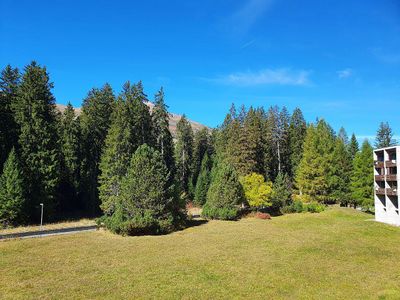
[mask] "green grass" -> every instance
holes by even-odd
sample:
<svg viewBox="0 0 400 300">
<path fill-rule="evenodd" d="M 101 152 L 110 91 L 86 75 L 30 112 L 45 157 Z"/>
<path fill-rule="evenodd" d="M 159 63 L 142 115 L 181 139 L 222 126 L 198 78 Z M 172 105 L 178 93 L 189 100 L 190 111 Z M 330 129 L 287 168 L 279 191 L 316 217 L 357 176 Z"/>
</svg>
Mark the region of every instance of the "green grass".
<svg viewBox="0 0 400 300">
<path fill-rule="evenodd" d="M 246 219 L 236 222 L 211 221 L 202 225 L 164 236 L 122 237 L 103 231 L 34 239 L 0 242 L 0 298 L 11 299 L 29 298 L 33 299 L 132 298 L 194 299 L 237 298 L 260 299 L 278 298 L 353 299 L 400 299 L 400 229 L 371 221 L 374 216 L 347 209 L 334 208 L 319 214 L 298 214 L 276 217 L 271 220 Z"/>
</svg>

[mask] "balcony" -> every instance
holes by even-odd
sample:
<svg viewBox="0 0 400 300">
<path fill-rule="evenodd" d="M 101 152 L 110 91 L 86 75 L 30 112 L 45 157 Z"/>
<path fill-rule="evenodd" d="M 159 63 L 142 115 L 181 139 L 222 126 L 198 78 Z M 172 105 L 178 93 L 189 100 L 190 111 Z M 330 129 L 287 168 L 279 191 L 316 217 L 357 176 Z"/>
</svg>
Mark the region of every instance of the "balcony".
<svg viewBox="0 0 400 300">
<path fill-rule="evenodd" d="M 385 177 L 385 175 L 375 175 L 375 181 L 384 181 Z"/>
<path fill-rule="evenodd" d="M 388 174 L 390 175 L 386 175 L 386 180 L 389 181 L 397 181 L 397 175 L 395 174 Z"/>
<path fill-rule="evenodd" d="M 385 188 L 382 188 L 378 187 L 374 189 L 376 190 L 375 191 L 377 195 L 385 195 Z"/>
<path fill-rule="evenodd" d="M 384 162 L 382 161 L 374 161 L 374 166 L 377 168 L 383 168 L 384 166 Z"/>
<path fill-rule="evenodd" d="M 397 165 L 397 161 L 395 160 L 389 160 L 384 163 L 386 163 L 386 167 L 396 167 Z"/>
<path fill-rule="evenodd" d="M 397 190 L 397 188 L 392 188 L 394 189 L 390 188 L 386 188 L 386 195 L 391 196 L 396 196 L 398 195 Z"/>
</svg>

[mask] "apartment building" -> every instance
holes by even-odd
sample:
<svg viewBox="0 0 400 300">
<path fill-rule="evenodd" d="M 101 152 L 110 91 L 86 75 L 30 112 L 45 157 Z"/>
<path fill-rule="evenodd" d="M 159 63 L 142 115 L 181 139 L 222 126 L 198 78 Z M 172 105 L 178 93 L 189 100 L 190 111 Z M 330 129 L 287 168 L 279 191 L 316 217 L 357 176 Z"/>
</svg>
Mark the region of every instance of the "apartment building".
<svg viewBox="0 0 400 300">
<path fill-rule="evenodd" d="M 400 159 L 400 146 L 383 148 L 374 150 L 374 191 L 375 213 L 375 220 L 381 222 L 400 226 L 399 201 L 399 192 L 398 194 L 399 179 L 397 172 L 400 166 L 398 158 Z"/>
</svg>

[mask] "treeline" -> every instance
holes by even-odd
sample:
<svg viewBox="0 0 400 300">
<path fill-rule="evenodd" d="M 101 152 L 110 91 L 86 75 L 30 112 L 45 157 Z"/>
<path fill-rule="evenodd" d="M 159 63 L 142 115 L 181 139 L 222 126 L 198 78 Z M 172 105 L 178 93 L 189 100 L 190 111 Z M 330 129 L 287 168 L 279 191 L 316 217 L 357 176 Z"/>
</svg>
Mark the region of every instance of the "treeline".
<svg viewBox="0 0 400 300">
<path fill-rule="evenodd" d="M 354 133 L 349 140 L 343 127 L 337 134 L 323 119 L 307 125 L 300 108 L 291 113 L 285 108 L 272 107 L 268 109 L 242 106 L 238 111 L 232 106 L 222 125 L 212 130 L 205 128 L 194 132 L 184 115 L 177 124 L 175 141 L 169 130 L 169 115 L 162 88 L 155 96 L 152 112 L 146 104 L 148 100 L 141 82 L 134 84 L 126 82 L 117 96 L 109 84 L 91 89 L 83 102 L 81 112 L 78 116 L 70 103 L 62 114 L 56 108 L 52 91 L 53 85 L 45 68 L 32 61 L 20 74 L 19 69 L 8 66 L 2 71 L 0 81 L 0 165 L 3 171 L 0 180 L 0 223 L 4 226 L 36 222 L 40 216 L 39 204 L 43 202 L 46 220 L 66 218 L 71 215 L 86 216 L 104 215 L 99 221 L 115 232 L 126 234 L 165 233 L 183 226 L 186 218 L 185 206 L 189 201 L 203 207 L 203 216 L 208 218 L 237 219 L 242 206 L 277 213 L 295 211 L 300 207 L 319 210 L 315 203 L 349 205 L 370 208 L 373 204 L 372 148 L 366 140 L 360 150 Z M 394 144 L 393 135 L 388 123 L 382 123 L 378 132 L 378 147 Z"/>
</svg>

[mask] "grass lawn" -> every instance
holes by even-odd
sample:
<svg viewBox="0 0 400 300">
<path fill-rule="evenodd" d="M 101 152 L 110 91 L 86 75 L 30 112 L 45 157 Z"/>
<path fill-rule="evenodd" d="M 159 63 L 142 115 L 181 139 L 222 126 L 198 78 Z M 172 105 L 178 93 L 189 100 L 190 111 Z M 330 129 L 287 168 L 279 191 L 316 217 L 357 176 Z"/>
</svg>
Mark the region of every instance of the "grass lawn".
<svg viewBox="0 0 400 300">
<path fill-rule="evenodd" d="M 33 299 L 88 298 L 141 298 L 194 299 L 237 298 L 260 299 L 276 298 L 361 299 L 400 299 L 400 229 L 371 221 L 373 216 L 349 209 L 332 208 L 320 214 L 296 214 L 276 217 L 271 220 L 246 219 L 236 222 L 211 221 L 205 224 L 164 236 L 122 237 L 103 231 L 51 237 L 0 242 L 0 298 L 11 299 L 29 298 Z"/>
</svg>

